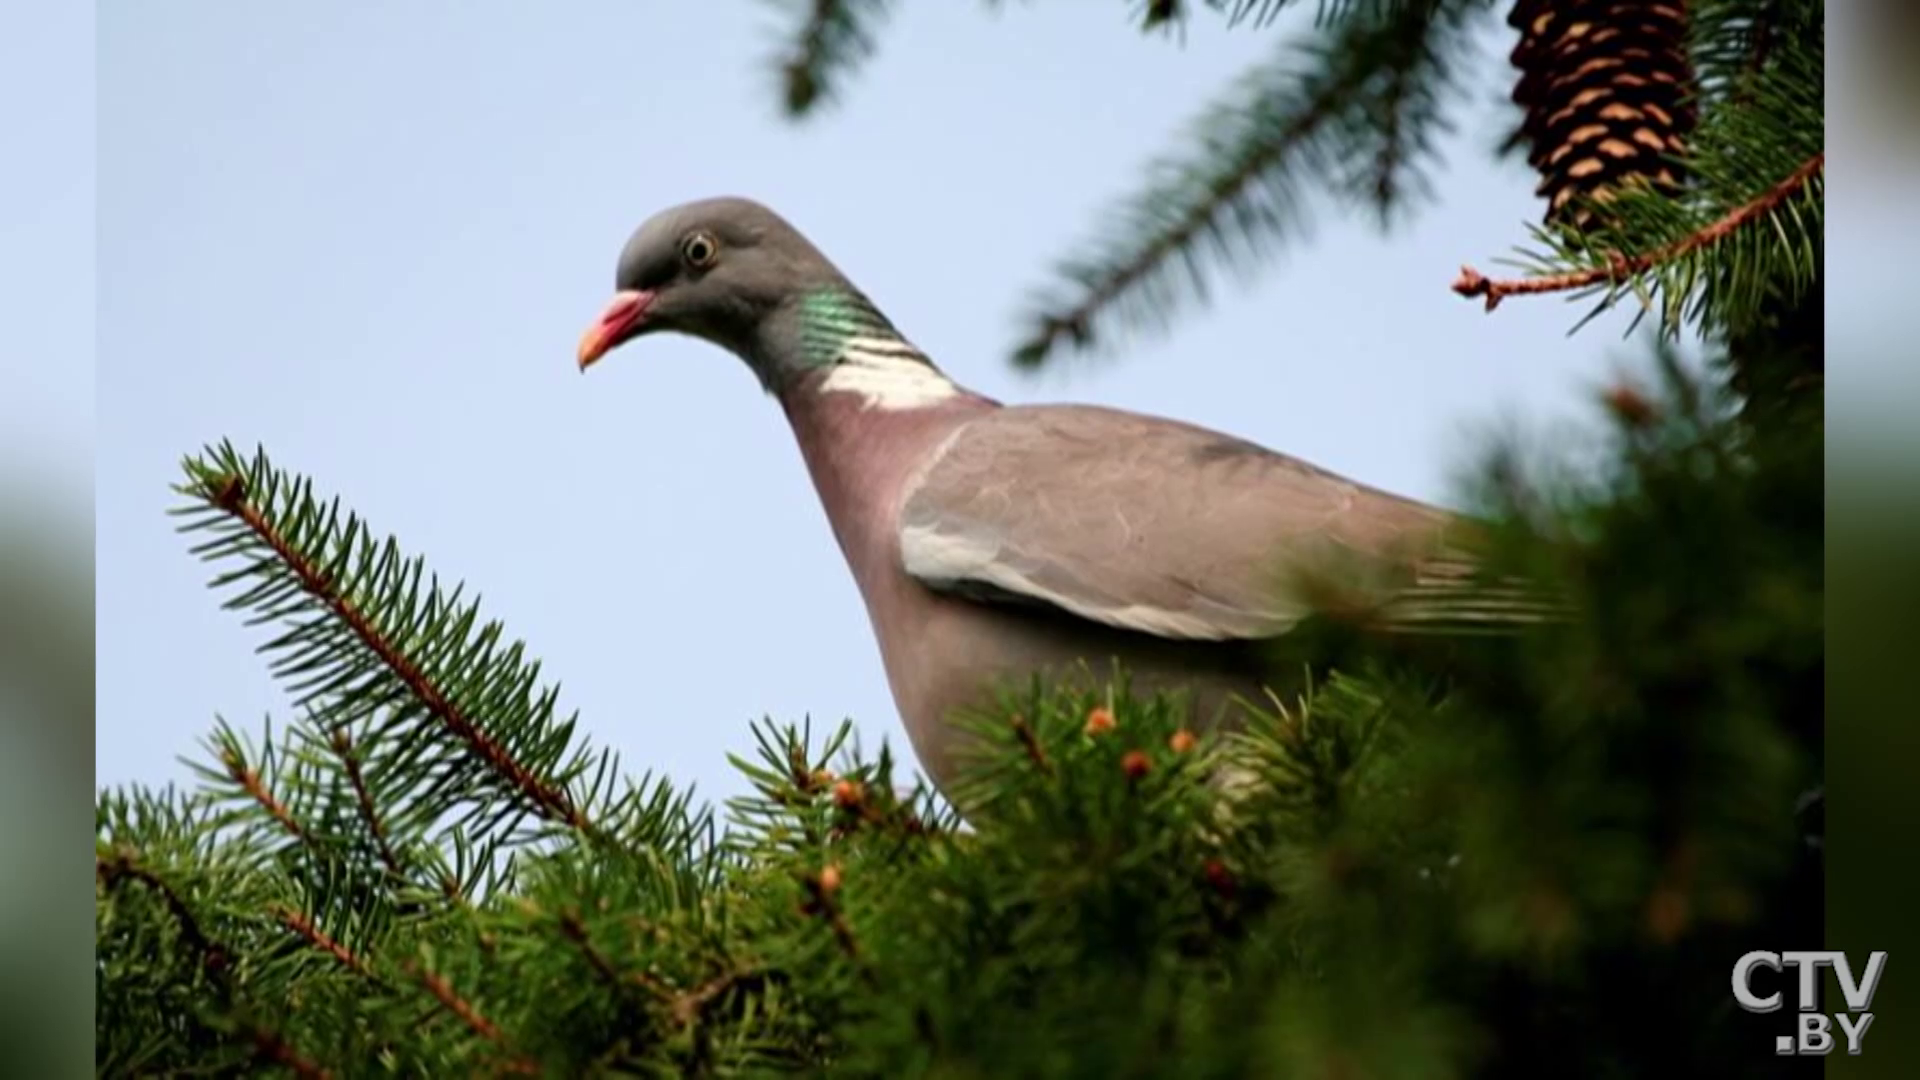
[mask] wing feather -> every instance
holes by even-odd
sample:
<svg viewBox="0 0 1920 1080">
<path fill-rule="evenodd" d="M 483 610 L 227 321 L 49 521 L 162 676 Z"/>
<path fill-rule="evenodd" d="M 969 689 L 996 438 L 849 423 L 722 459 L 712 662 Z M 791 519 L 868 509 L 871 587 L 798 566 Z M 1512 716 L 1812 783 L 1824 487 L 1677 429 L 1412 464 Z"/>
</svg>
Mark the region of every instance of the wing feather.
<svg viewBox="0 0 1920 1080">
<path fill-rule="evenodd" d="M 1095 622 L 1165 638 L 1196 640 L 1258 639 L 1284 633 L 1317 607 L 1291 575 L 1316 559 L 1360 557 L 1369 567 L 1343 576 L 1380 595 L 1449 573 L 1431 558 L 1458 521 L 1443 511 L 1361 485 L 1303 462 L 1206 429 L 1118 410 L 1087 406 L 1035 406 L 999 409 L 962 427 L 904 495 L 899 521 L 900 552 L 905 571 L 931 588 L 1049 605 Z"/>
</svg>

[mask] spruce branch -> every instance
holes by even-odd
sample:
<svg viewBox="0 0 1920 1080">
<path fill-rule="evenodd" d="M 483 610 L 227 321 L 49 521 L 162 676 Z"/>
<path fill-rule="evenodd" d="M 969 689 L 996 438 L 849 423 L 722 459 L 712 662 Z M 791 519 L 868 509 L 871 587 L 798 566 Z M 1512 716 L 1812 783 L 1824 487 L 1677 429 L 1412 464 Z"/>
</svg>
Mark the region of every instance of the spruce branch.
<svg viewBox="0 0 1920 1080">
<path fill-rule="evenodd" d="M 159 874 L 140 862 L 136 853 L 126 848 L 118 848 L 107 855 L 96 850 L 96 880 L 105 890 L 112 891 L 129 882 L 136 882 L 156 893 L 173 919 L 181 936 L 200 958 L 202 968 L 215 977 L 216 984 L 224 995 L 231 991 L 227 976 L 232 954 L 227 948 L 217 943 L 209 936 L 179 892 Z"/>
<path fill-rule="evenodd" d="M 1701 86 L 1701 95 L 1710 102 L 1724 100 L 1739 105 L 1751 105 L 1782 54 L 1796 51 L 1789 43 L 1801 45 L 1824 38 L 1824 0 L 1692 0 L 1688 7 L 1688 17 L 1693 30 L 1691 52 Z"/>
<path fill-rule="evenodd" d="M 1534 248 L 1520 251 L 1524 279 L 1496 282 L 1467 267 L 1452 287 L 1463 296 L 1484 298 L 1491 309 L 1503 296 L 1562 291 L 1599 297 L 1577 328 L 1629 296 L 1640 302 L 1638 319 L 1655 313 L 1665 334 L 1689 325 L 1705 335 L 1755 340 L 1768 336 L 1768 326 L 1817 297 L 1823 267 L 1824 5 L 1817 0 L 1698 0 L 1687 8 L 1687 50 L 1697 85 L 1687 108 L 1699 118 L 1672 170 L 1689 180 L 1676 192 L 1628 184 L 1570 209 L 1572 218 L 1590 217 L 1589 229 L 1533 228 Z M 1818 368 L 1818 360 L 1802 359 L 1789 366 Z M 1748 374 L 1734 377 L 1742 385 L 1755 381 Z"/>
<path fill-rule="evenodd" d="M 753 784 L 755 796 L 729 798 L 727 805 L 739 829 L 729 840 L 734 854 L 743 858 L 764 850 L 766 845 L 778 845 L 811 852 L 818 849 L 832 832 L 829 804 L 822 799 L 836 781 L 826 765 L 852 738 L 853 723 L 843 721 L 816 756 L 811 749 L 811 723 L 781 728 L 766 720 L 751 726 L 758 750 L 759 764 L 730 753 L 727 760 Z"/>
<path fill-rule="evenodd" d="M 677 1027 L 689 1027 L 709 1006 L 731 990 L 756 985 L 765 981 L 765 973 L 757 970 L 739 969 L 726 971 L 707 980 L 673 999 L 669 1011 Z"/>
<path fill-rule="evenodd" d="M 602 982 L 615 992 L 624 1006 L 632 1002 L 635 988 L 642 988 L 656 996 L 670 1001 L 670 1010 L 680 1026 L 685 1026 L 681 1010 L 687 995 L 675 995 L 672 988 L 648 972 L 639 970 L 624 974 L 603 951 L 595 945 L 588 926 L 577 910 L 569 909 L 559 912 L 558 925 L 562 936 L 574 946 Z"/>
<path fill-rule="evenodd" d="M 248 1033 L 254 1044 L 259 1059 L 285 1068 L 306 1080 L 325 1080 L 332 1074 L 302 1055 L 281 1037 L 269 1029 L 256 1025 L 250 1025 Z"/>
<path fill-rule="evenodd" d="M 223 748 L 220 759 L 227 770 L 229 779 L 236 783 L 249 798 L 292 838 L 304 846 L 313 841 L 307 831 L 295 818 L 285 804 L 276 797 L 258 769 L 249 765 L 236 747 Z"/>
<path fill-rule="evenodd" d="M 1042 774 L 1052 775 L 1053 767 L 1032 725 L 1021 714 L 1013 714 L 1009 720 L 1009 725 L 1027 757 Z"/>
<path fill-rule="evenodd" d="M 563 937 L 574 944 L 598 976 L 608 985 L 623 994 L 629 989 L 629 981 L 622 978 L 609 959 L 595 947 L 584 923 L 577 912 L 569 910 L 561 913 L 558 922 Z"/>
<path fill-rule="evenodd" d="M 830 863 L 816 872 L 802 875 L 802 884 L 809 898 L 802 908 L 809 915 L 818 918 L 828 926 L 840 950 L 870 979 L 873 973 L 862 962 L 861 949 L 835 897 L 842 884 L 843 872 L 838 865 Z"/>
<path fill-rule="evenodd" d="M 1257 28 L 1269 25 L 1278 17 L 1282 9 L 1290 5 L 1293 0 L 1207 0 L 1208 6 L 1225 13 L 1229 26 L 1235 26 L 1248 21 Z M 1321 16 L 1325 18 L 1328 0 L 1321 0 Z"/>
<path fill-rule="evenodd" d="M 279 1065 L 302 1077 L 323 1078 L 332 1074 L 298 1051 L 286 1038 L 256 1018 L 239 994 L 234 971 L 235 950 L 214 938 L 177 887 L 162 874 L 145 863 L 137 852 L 125 845 L 117 845 L 108 851 L 96 850 L 96 879 L 102 889 L 110 894 L 134 882 L 158 897 L 181 938 L 197 959 L 199 970 L 207 977 L 217 999 L 213 1027 L 197 1015 L 190 1017 L 195 1029 L 216 1042 L 224 1041 L 228 1032 L 240 1034 L 250 1046 L 254 1060 Z"/>
<path fill-rule="evenodd" d="M 907 798 L 884 786 L 872 790 L 858 779 L 848 778 L 837 781 L 833 789 L 834 802 L 842 820 L 835 830 L 835 836 L 843 837 L 865 828 L 892 832 L 903 840 L 925 839 L 931 828 L 914 806 L 919 792 L 911 792 Z M 891 764 L 884 748 L 877 772 L 883 776 L 891 775 Z"/>
<path fill-rule="evenodd" d="M 1764 220 L 1816 181 L 1824 169 L 1823 151 L 1809 159 L 1765 192 L 1676 242 L 1650 252 L 1629 256 L 1613 251 L 1605 252 L 1605 264 L 1567 272 L 1512 279 L 1490 279 L 1470 266 L 1463 266 L 1451 289 L 1465 298 L 1484 297 L 1486 310 L 1492 312 L 1505 297 L 1577 290 L 1605 284 L 1617 290 L 1629 285 L 1632 279 L 1658 266 L 1728 241 L 1739 230 L 1764 225 Z"/>
<path fill-rule="evenodd" d="M 458 993 L 447 978 L 416 962 L 408 962 L 407 970 L 439 1005 L 482 1039 L 501 1047 L 508 1045 L 505 1034 L 497 1025 Z M 534 1063 L 523 1058 L 514 1057 L 505 1062 L 506 1071 L 524 1075 L 538 1075 L 538 1070 Z"/>
<path fill-rule="evenodd" d="M 214 504 L 238 520 L 279 559 L 309 595 L 321 602 L 390 671 L 435 718 L 513 786 L 528 801 L 552 817 L 584 830 L 586 823 L 564 790 L 543 781 L 480 728 L 475 719 L 452 701 L 438 683 L 427 676 L 410 656 L 404 655 L 393 638 L 374 625 L 368 613 L 337 587 L 337 574 L 296 548 L 250 499 L 246 483 L 238 472 L 227 474 L 212 491 Z"/>
<path fill-rule="evenodd" d="M 1182 306 L 1207 303 L 1217 275 L 1244 273 L 1308 227 L 1307 200 L 1315 191 L 1329 191 L 1342 201 L 1370 207 L 1384 222 L 1403 207 L 1408 192 L 1425 188 L 1421 172 L 1437 159 L 1432 137 L 1445 125 L 1442 107 L 1456 92 L 1456 69 L 1469 48 L 1473 18 L 1488 9 L 1484 0 L 1429 0 L 1359 12 L 1349 10 L 1246 74 L 1193 125 L 1192 148 L 1154 163 L 1148 187 L 1113 210 L 1103 230 L 1113 236 L 1058 264 L 1060 283 L 1034 297 L 1030 334 L 1012 356 L 1018 367 L 1038 367 L 1063 343 L 1082 350 L 1096 346 L 1104 331 L 1163 329 Z"/>
<path fill-rule="evenodd" d="M 784 108 L 789 118 L 800 119 L 813 113 L 836 98 L 840 85 L 873 55 L 878 27 L 889 13 L 893 0 L 781 0 L 781 6 L 794 11 L 797 22 L 780 65 Z"/>
<path fill-rule="evenodd" d="M 1224 16 L 1230 29 L 1245 24 L 1257 29 L 1269 27 L 1287 7 L 1293 6 L 1296 0 L 1203 0 L 1205 6 Z M 1427 3 L 1431 0 L 1318 0 L 1314 22 L 1319 26 L 1355 16 L 1357 9 L 1364 8 L 1369 16 L 1377 15 L 1384 9 Z M 1165 0 L 1148 4 L 1148 16 L 1158 16 L 1158 22 L 1184 19 L 1187 14 L 1185 0 Z"/>
<path fill-rule="evenodd" d="M 391 844 L 387 827 L 369 790 L 360 758 L 356 752 L 349 732 L 343 728 L 333 731 L 330 745 L 346 774 L 361 820 L 373 842 L 377 853 L 383 865 L 396 880 L 403 880 L 407 877 L 402 863 Z"/>
<path fill-rule="evenodd" d="M 498 623 L 477 627 L 479 606 L 443 592 L 418 559 L 404 559 L 392 539 L 378 544 L 362 521 L 314 498 L 310 482 L 275 471 L 262 452 L 247 460 L 224 444 L 187 463 L 185 531 L 211 531 L 215 536 L 194 549 L 203 559 L 241 564 L 216 578 L 214 586 L 245 585 L 226 605 L 254 610 L 253 622 L 290 626 L 262 649 L 275 657 L 274 672 L 291 684 L 321 746 L 331 745 L 335 733 L 362 727 L 354 796 L 367 806 L 386 807 L 387 862 L 399 864 L 391 845 L 391 828 L 416 830 L 442 824 L 447 812 L 463 806 L 491 826 L 525 814 L 590 835 L 600 835 L 567 784 L 594 771 L 590 797 L 619 776 L 605 755 L 597 762 L 583 749 L 569 754 L 574 722 L 555 718 L 556 690 L 537 689 L 538 665 L 522 661 L 520 644 L 501 649 Z M 481 798 L 489 786 L 506 794 L 505 800 Z"/>
<path fill-rule="evenodd" d="M 1138 16 L 1141 29 L 1149 32 L 1182 25 L 1188 15 L 1184 0 L 1142 0 Z"/>
<path fill-rule="evenodd" d="M 372 971 L 366 960 L 323 931 L 305 914 L 283 905 L 277 905 L 272 913 L 278 922 L 312 948 L 333 958 L 344 968 L 373 983 L 382 984 L 383 980 Z"/>
</svg>

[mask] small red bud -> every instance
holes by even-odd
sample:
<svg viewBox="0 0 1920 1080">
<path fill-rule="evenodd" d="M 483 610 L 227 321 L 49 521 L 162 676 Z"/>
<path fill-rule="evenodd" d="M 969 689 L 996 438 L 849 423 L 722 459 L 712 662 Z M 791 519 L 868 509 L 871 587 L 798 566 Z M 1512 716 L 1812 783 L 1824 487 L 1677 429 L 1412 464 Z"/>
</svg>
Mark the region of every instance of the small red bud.
<svg viewBox="0 0 1920 1080">
<path fill-rule="evenodd" d="M 1208 884 L 1224 897 L 1232 894 L 1236 883 L 1232 874 L 1220 859 L 1208 859 L 1204 866 L 1204 874 Z"/>
<path fill-rule="evenodd" d="M 1604 402 L 1622 421 L 1635 428 L 1645 428 L 1656 418 L 1656 407 L 1638 389 L 1623 382 L 1607 390 L 1603 396 Z"/>
<path fill-rule="evenodd" d="M 863 788 L 858 782 L 850 780 L 841 780 L 833 786 L 833 797 L 836 804 L 844 809 L 854 809 L 860 805 L 864 796 Z"/>
<path fill-rule="evenodd" d="M 1151 760 L 1145 752 L 1138 750 L 1132 750 L 1125 754 L 1121 761 L 1121 767 L 1129 779 L 1137 780 L 1145 776 L 1151 769 Z"/>
<path fill-rule="evenodd" d="M 1690 920 L 1690 906 L 1686 896 L 1679 890 L 1670 886 L 1661 886 L 1651 895 L 1647 907 L 1646 916 L 1648 928 L 1654 939 L 1663 944 L 1670 944 L 1680 937 Z"/>
</svg>

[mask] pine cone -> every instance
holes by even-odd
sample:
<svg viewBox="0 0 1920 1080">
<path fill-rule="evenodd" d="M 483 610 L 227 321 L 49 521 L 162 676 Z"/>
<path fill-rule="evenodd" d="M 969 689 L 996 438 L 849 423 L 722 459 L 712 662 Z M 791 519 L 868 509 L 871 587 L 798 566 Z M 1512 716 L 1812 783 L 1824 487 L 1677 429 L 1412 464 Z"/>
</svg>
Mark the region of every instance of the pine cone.
<svg viewBox="0 0 1920 1080">
<path fill-rule="evenodd" d="M 1590 224 L 1591 210 L 1578 204 L 1581 197 L 1601 201 L 1627 184 L 1642 182 L 1671 193 L 1685 181 L 1681 169 L 1668 158 L 1679 151 L 1695 123 L 1693 72 L 1687 53 L 1687 14 L 1685 0 L 1517 0 L 1507 21 L 1521 32 L 1510 60 L 1522 72 L 1512 98 L 1527 114 L 1517 138 L 1530 143 L 1529 163 L 1543 176 L 1536 193 L 1549 199 L 1546 220 L 1568 222 L 1583 228 Z"/>
</svg>

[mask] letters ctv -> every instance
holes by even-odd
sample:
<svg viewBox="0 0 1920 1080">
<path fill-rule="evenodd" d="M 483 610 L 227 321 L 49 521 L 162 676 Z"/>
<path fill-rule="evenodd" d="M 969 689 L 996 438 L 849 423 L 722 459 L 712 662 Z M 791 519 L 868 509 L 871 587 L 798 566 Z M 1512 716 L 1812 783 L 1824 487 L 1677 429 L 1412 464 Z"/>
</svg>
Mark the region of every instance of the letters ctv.
<svg viewBox="0 0 1920 1080">
<path fill-rule="evenodd" d="M 1791 967 L 1797 975 L 1796 1022 L 1793 1033 L 1775 1037 L 1777 1054 L 1823 1056 L 1831 1052 L 1836 1043 L 1832 1028 L 1837 1024 L 1849 1055 L 1862 1054 L 1864 1036 L 1874 1019 L 1870 1006 L 1886 964 L 1886 951 L 1870 952 L 1864 971 L 1858 974 L 1846 954 L 1836 951 L 1755 951 L 1743 955 L 1732 968 L 1732 990 L 1737 1003 L 1748 1012 L 1765 1015 L 1784 1008 L 1784 972 Z M 1820 1012 L 1821 969 L 1832 967 L 1846 1008 L 1828 1015 Z M 1759 969 L 1770 969 L 1776 975 L 1759 975 Z"/>
</svg>

